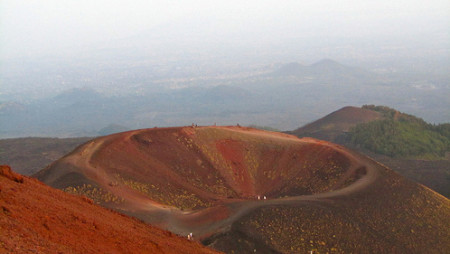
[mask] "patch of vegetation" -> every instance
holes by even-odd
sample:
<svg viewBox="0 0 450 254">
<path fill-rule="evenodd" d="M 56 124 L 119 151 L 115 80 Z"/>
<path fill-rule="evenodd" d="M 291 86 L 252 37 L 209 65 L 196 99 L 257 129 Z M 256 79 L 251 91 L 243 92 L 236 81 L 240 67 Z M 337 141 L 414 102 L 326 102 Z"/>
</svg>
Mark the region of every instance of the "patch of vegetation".
<svg viewBox="0 0 450 254">
<path fill-rule="evenodd" d="M 159 203 L 171 206 L 177 207 L 183 210 L 190 210 L 199 208 L 203 208 L 213 206 L 210 202 L 202 200 L 198 196 L 183 189 L 177 188 L 169 183 L 164 188 L 154 184 L 144 183 L 130 179 L 126 179 L 118 174 L 115 174 L 116 179 L 121 183 L 127 186 L 132 189 L 137 191 L 149 197 L 153 200 Z"/>
<path fill-rule="evenodd" d="M 104 190 L 104 189 L 93 186 L 90 184 L 83 184 L 82 186 L 78 186 L 74 187 L 70 186 L 65 188 L 64 191 L 71 194 L 76 195 L 82 195 L 87 197 L 91 199 L 96 203 L 98 204 L 107 203 L 120 203 L 124 201 L 124 199 L 115 195 L 110 192 Z"/>
<path fill-rule="evenodd" d="M 435 125 L 427 123 L 423 120 L 414 116 L 402 113 L 390 108 L 382 106 L 366 105 L 362 107 L 382 113 L 385 119 L 359 124 L 350 130 L 348 138 L 351 143 L 376 153 L 387 155 L 393 157 L 401 157 L 416 158 L 433 159 L 445 157 L 445 154 L 450 151 L 450 123 Z"/>
</svg>

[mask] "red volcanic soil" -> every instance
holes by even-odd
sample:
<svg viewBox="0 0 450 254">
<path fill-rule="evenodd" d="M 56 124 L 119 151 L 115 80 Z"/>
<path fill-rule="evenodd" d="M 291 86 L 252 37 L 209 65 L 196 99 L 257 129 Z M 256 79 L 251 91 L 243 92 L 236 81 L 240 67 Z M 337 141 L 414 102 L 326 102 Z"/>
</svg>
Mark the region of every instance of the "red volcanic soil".
<svg viewBox="0 0 450 254">
<path fill-rule="evenodd" d="M 16 174 L 7 166 L 0 166 L 0 253 L 217 253 L 197 243 L 177 236 L 170 232 L 159 229 L 134 219 L 103 208 L 93 204 L 92 200 L 82 197 L 74 196 L 47 186 L 36 180 Z"/>
<path fill-rule="evenodd" d="M 257 200 L 257 196 L 273 199 L 291 196 L 308 195 L 341 189 L 356 181 L 360 176 L 360 164 L 339 147 L 325 142 L 312 139 L 301 140 L 291 135 L 267 132 L 249 128 L 233 127 L 184 127 L 180 128 L 158 128 L 126 132 L 99 138 L 86 143 L 38 174 L 38 178 L 50 185 L 72 193 L 86 195 L 98 203 L 183 235 L 189 232 L 194 232 L 200 236 L 206 236 L 228 226 L 223 219 L 228 218 L 235 212 L 228 204 Z"/>
<path fill-rule="evenodd" d="M 334 140 L 337 135 L 347 131 L 352 127 L 358 124 L 372 121 L 382 119 L 383 117 L 381 113 L 368 109 L 349 106 L 343 108 L 329 114 L 322 118 L 304 126 L 295 130 L 289 133 L 294 135 L 303 137 L 306 136 L 313 136 L 320 139 L 330 140 Z"/>
<path fill-rule="evenodd" d="M 246 199 L 255 200 L 258 195 L 273 198 L 319 193 L 339 188 L 356 180 L 357 163 L 351 161 L 345 153 L 321 141 L 311 139 L 300 140 L 293 136 L 277 133 L 272 133 L 246 128 L 222 127 L 204 127 L 198 128 L 186 127 L 184 128 L 162 128 L 127 132 L 96 139 L 80 147 L 37 175 L 43 181 L 53 186 L 77 193 L 88 194 L 98 203 L 124 210 L 171 209 L 176 208 L 189 211 L 215 206 L 224 203 Z"/>
<path fill-rule="evenodd" d="M 318 250 L 325 253 L 334 251 L 343 252 L 385 252 L 389 250 L 421 253 L 430 246 L 439 251 L 449 247 L 450 225 L 450 202 L 445 198 L 417 184 L 407 181 L 379 163 L 335 144 L 310 138 L 299 139 L 291 135 L 238 127 L 178 127 L 174 128 L 159 128 L 131 131 L 98 138 L 83 145 L 39 173 L 37 177 L 49 185 L 91 198 L 97 203 L 143 220 L 181 235 L 191 232 L 206 244 L 228 252 L 245 253 L 263 249 L 286 253 Z M 338 233 L 331 234 L 336 228 L 345 228 Z M 404 225 L 418 225 L 407 229 Z M 297 241 L 309 238 L 308 242 Z M 346 234 L 345 230 L 356 233 Z"/>
</svg>

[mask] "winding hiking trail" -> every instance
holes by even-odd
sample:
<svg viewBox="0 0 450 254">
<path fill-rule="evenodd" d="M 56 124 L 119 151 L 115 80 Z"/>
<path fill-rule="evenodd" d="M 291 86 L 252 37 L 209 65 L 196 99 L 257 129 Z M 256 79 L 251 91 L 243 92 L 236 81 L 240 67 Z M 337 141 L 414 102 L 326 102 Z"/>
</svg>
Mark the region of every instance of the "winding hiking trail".
<svg viewBox="0 0 450 254">
<path fill-rule="evenodd" d="M 320 141 L 310 138 L 303 138 L 301 142 L 311 142 L 332 147 L 337 150 L 352 158 L 353 163 L 352 168 L 348 171 L 352 171 L 362 167 L 367 171 L 362 177 L 352 184 L 344 188 L 328 192 L 309 195 L 294 196 L 282 198 L 263 200 L 238 201 L 225 204 L 226 208 L 230 211 L 230 215 L 225 219 L 208 223 L 200 224 L 195 224 L 194 228 L 192 221 L 197 221 L 199 217 L 209 217 L 215 212 L 214 209 L 198 211 L 194 212 L 188 216 L 179 212 L 173 211 L 173 217 L 167 228 L 170 231 L 184 235 L 192 232 L 201 239 L 217 233 L 226 231 L 233 223 L 252 211 L 260 207 L 269 206 L 297 204 L 300 202 L 325 202 L 330 198 L 348 195 L 355 193 L 371 185 L 378 177 L 378 173 L 377 162 L 368 160 L 360 157 L 337 145 L 322 141 Z M 282 138 L 292 138 L 290 137 L 279 137 Z"/>
<path fill-rule="evenodd" d="M 329 148 L 347 157 L 351 163 L 347 170 L 347 174 L 356 172 L 358 170 L 363 171 L 363 175 L 348 186 L 326 192 L 308 195 L 294 196 L 266 200 L 248 199 L 223 199 L 220 205 L 192 211 L 183 211 L 177 208 L 161 204 L 144 195 L 132 190 L 122 183 L 115 183 L 114 177 L 103 168 L 96 166 L 93 162 L 96 155 L 107 143 L 118 142 L 128 143 L 135 136 L 148 132 L 148 130 L 137 130 L 98 138 L 87 143 L 62 159 L 67 164 L 79 169 L 86 178 L 96 182 L 108 191 L 123 198 L 125 202 L 114 208 L 124 211 L 152 224 L 159 226 L 181 235 L 186 235 L 192 232 L 198 241 L 214 234 L 227 231 L 234 222 L 257 208 L 268 206 L 297 204 L 308 202 L 326 202 L 331 199 L 356 193 L 366 188 L 376 181 L 379 176 L 379 171 L 384 168 L 372 160 L 361 156 L 338 145 L 310 138 L 299 138 L 286 134 L 267 132 L 253 129 L 234 127 L 199 127 L 195 129 L 213 128 L 219 130 L 223 130 L 250 135 L 260 138 L 267 138 L 309 144 L 314 144 Z M 189 127 L 183 127 L 189 131 Z"/>
</svg>

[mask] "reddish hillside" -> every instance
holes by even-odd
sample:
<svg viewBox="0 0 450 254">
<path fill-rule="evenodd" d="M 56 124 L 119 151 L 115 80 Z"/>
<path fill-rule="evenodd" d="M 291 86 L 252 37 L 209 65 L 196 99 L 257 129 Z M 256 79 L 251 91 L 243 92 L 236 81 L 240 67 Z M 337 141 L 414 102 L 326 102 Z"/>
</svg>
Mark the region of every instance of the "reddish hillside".
<svg viewBox="0 0 450 254">
<path fill-rule="evenodd" d="M 44 182 L 72 193 L 82 194 L 105 206 L 136 217 L 182 235 L 192 232 L 199 239 L 219 250 L 246 253 L 263 249 L 269 252 L 303 252 L 315 249 L 321 252 L 330 252 L 336 250 L 340 252 L 425 252 L 432 246 L 438 252 L 450 248 L 450 201 L 424 187 L 408 181 L 372 160 L 334 144 L 309 138 L 299 139 L 290 135 L 238 127 L 181 127 L 177 128 L 158 128 L 126 132 L 95 139 L 78 148 L 37 175 Z"/>
<path fill-rule="evenodd" d="M 352 127 L 356 126 L 357 124 L 364 123 L 380 119 L 383 117 L 381 113 L 368 109 L 348 106 L 331 113 L 320 119 L 295 130 L 289 133 L 300 137 L 309 136 L 321 139 L 328 140 L 334 140 L 338 135 L 348 131 Z"/>
<path fill-rule="evenodd" d="M 428 127 L 420 129 L 420 126 L 428 126 L 425 122 L 418 118 L 384 106 L 380 106 L 366 105 L 361 108 L 351 107 L 345 107 L 307 125 L 290 132 L 287 132 L 300 137 L 311 137 L 320 139 L 339 144 L 369 156 L 386 165 L 400 174 L 426 186 L 442 194 L 448 198 L 450 195 L 450 162 L 448 157 L 438 157 L 438 147 L 443 147 L 445 136 L 439 136 L 443 133 L 430 132 Z M 401 129 L 396 136 L 402 138 L 392 143 L 386 142 L 394 140 L 391 138 L 383 138 L 382 135 L 372 134 L 367 128 L 364 132 L 366 143 L 371 144 L 372 150 L 367 149 L 367 144 L 361 143 L 361 139 L 352 139 L 352 133 L 348 131 L 354 127 L 361 127 L 361 124 L 368 123 L 377 120 L 388 120 L 390 119 L 403 122 L 402 127 L 388 127 L 388 124 L 379 126 L 378 130 L 385 130 L 393 128 L 396 130 Z M 421 151 L 423 155 L 401 155 L 404 150 L 413 151 Z M 383 154 L 373 148 L 374 146 L 390 151 Z M 427 143 L 431 145 L 426 146 Z"/>
<path fill-rule="evenodd" d="M 146 210 L 150 207 L 156 207 L 161 210 L 176 208 L 183 210 L 195 210 L 220 205 L 231 200 L 254 200 L 258 195 L 273 198 L 319 193 L 346 186 L 355 180 L 357 168 L 344 154 L 321 142 L 313 140 L 301 140 L 289 135 L 241 128 L 205 127 L 197 128 L 188 127 L 184 128 L 162 128 L 133 131 L 96 139 L 79 148 L 38 174 L 39 178 L 51 185 L 71 192 L 85 194 L 104 205 L 124 210 Z"/>
<path fill-rule="evenodd" d="M 13 173 L 8 166 L 0 166 L 0 253 L 216 253 L 195 242 L 186 240 L 171 233 L 148 225 L 136 220 L 95 205 L 87 198 L 77 197 L 49 187 L 33 179 Z"/>
</svg>

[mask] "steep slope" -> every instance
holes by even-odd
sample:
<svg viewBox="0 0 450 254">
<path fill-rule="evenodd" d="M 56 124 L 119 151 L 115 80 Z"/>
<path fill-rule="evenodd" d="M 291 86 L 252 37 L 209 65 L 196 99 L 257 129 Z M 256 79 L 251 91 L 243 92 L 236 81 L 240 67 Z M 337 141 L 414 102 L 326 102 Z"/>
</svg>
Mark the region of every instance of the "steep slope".
<svg viewBox="0 0 450 254">
<path fill-rule="evenodd" d="M 450 124 L 446 124 L 432 125 L 417 117 L 403 113 L 385 106 L 364 105 L 362 108 L 350 107 L 345 107 L 290 133 L 300 137 L 307 136 L 324 139 L 333 142 L 338 142 L 347 145 L 354 145 L 359 147 L 363 147 L 373 152 L 386 155 L 393 157 L 412 158 L 430 158 L 437 157 L 441 158 L 445 157 L 446 152 L 450 152 Z"/>
<path fill-rule="evenodd" d="M 105 209 L 93 204 L 89 199 L 70 195 L 42 184 L 36 180 L 13 173 L 8 166 L 0 166 L 0 253 L 216 253 L 195 242 L 186 240 L 171 233 L 148 225 L 136 220 Z"/>
<path fill-rule="evenodd" d="M 360 124 L 351 129 L 347 136 L 347 142 L 360 146 L 371 151 L 393 157 L 427 159 L 440 158 L 444 158 L 450 150 L 450 124 L 446 124 L 432 125 L 427 123 L 421 119 L 397 112 L 394 116 L 387 119 Z"/>
<path fill-rule="evenodd" d="M 177 128 L 158 128 L 132 131 L 99 138 L 85 144 L 39 173 L 37 177 L 49 184 L 67 191 L 86 195 L 103 205 L 136 217 L 182 235 L 192 232 L 207 245 L 223 251 L 245 253 L 262 250 L 269 252 L 300 253 L 315 249 L 321 252 L 397 252 L 420 253 L 432 248 L 438 253 L 450 248 L 450 201 L 429 189 L 409 181 L 370 159 L 335 144 L 309 138 L 299 139 L 290 135 L 238 127 L 181 127 Z"/>
<path fill-rule="evenodd" d="M 217 249 L 237 253 L 245 253 L 253 248 L 259 250 L 271 247 L 267 253 L 306 253 L 310 251 L 321 253 L 445 253 L 450 247 L 450 201 L 444 197 L 424 187 L 408 181 L 386 169 L 378 171 L 378 178 L 364 189 L 357 192 L 319 200 L 305 200 L 301 202 L 283 203 L 276 203 L 258 208 L 242 217 L 234 223 L 229 231 L 210 238 L 204 243 Z"/>
<path fill-rule="evenodd" d="M 446 156 L 450 151 L 450 124 L 431 125 L 421 119 L 384 106 L 366 105 L 360 108 L 354 107 L 345 107 L 309 124 L 288 133 L 301 137 L 313 137 L 337 143 L 356 150 L 376 159 L 391 168 L 410 178 L 431 188 L 448 197 L 450 196 L 450 160 Z"/>
<path fill-rule="evenodd" d="M 299 137 L 303 137 L 307 136 L 330 141 L 332 142 L 336 142 L 338 137 L 344 133 L 349 131 L 350 129 L 358 124 L 369 122 L 381 119 L 383 119 L 383 115 L 381 113 L 368 109 L 348 106 L 331 113 L 324 117 L 311 123 L 297 129 L 289 133 Z"/>
</svg>

